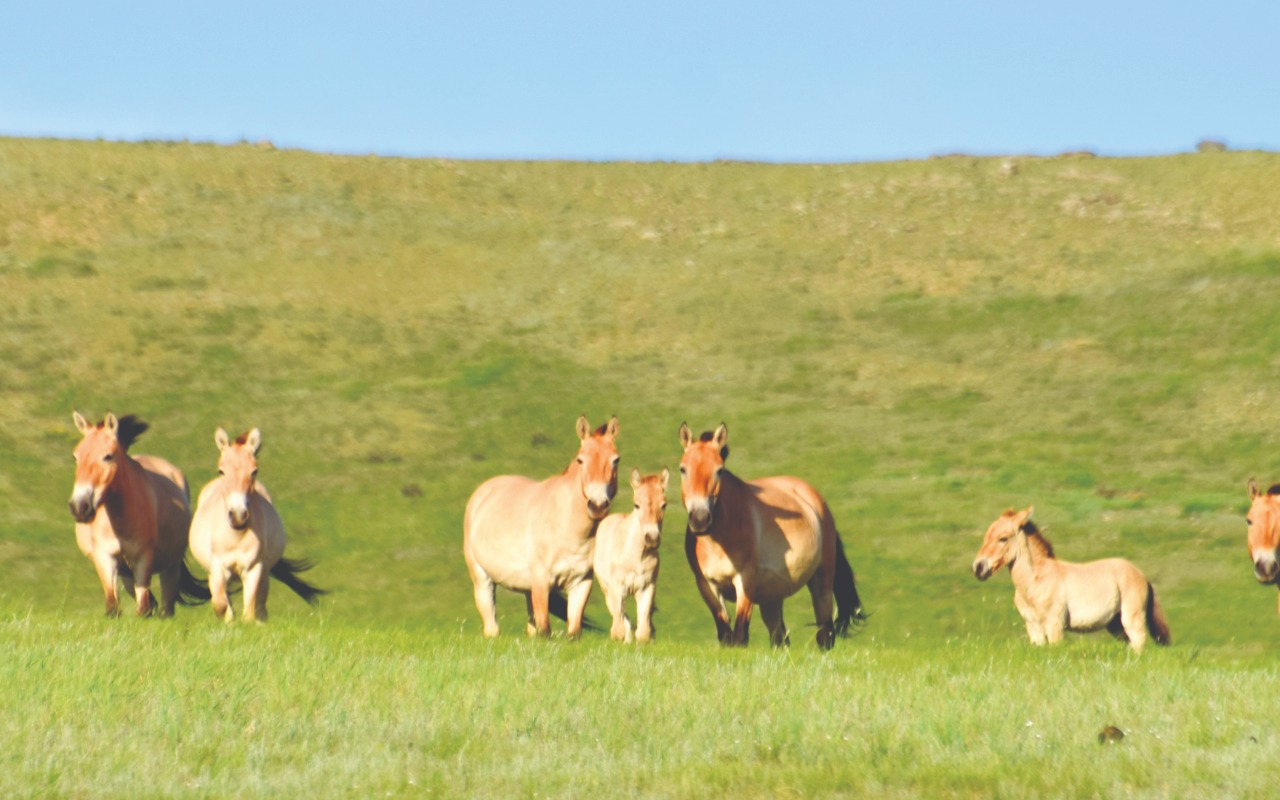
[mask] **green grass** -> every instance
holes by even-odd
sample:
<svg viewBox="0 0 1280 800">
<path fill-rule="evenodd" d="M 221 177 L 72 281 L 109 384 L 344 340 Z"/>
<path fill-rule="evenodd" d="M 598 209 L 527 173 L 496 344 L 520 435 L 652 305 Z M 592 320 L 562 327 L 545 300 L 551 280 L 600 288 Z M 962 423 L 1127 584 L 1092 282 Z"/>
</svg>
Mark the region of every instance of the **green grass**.
<svg viewBox="0 0 1280 800">
<path fill-rule="evenodd" d="M 1244 544 L 1245 480 L 1280 480 L 1271 431 L 1280 429 L 1274 302 L 1280 283 L 1280 155 L 1240 152 L 1143 159 L 1023 158 L 1012 175 L 994 158 L 827 166 L 522 163 L 340 157 L 242 147 L 0 139 L 0 612 L 12 657 L 0 704 L 11 708 L 2 795 L 118 796 L 147 752 L 147 794 L 209 796 L 243 785 L 253 795 L 459 794 L 782 794 L 1161 796 L 1262 791 L 1245 759 L 1270 741 L 1256 698 L 1275 676 L 1276 595 L 1253 584 Z M 801 474 L 830 501 L 872 617 L 861 635 L 818 657 L 803 595 L 787 604 L 792 652 L 769 653 L 759 630 L 748 653 L 722 652 L 684 564 L 678 491 L 670 490 L 655 648 L 631 654 L 594 638 L 575 646 L 521 641 L 523 602 L 501 593 L 502 642 L 482 642 L 460 551 L 462 509 L 472 488 L 494 473 L 554 474 L 570 461 L 577 415 L 619 416 L 622 472 L 676 467 L 680 421 L 700 431 L 726 421 L 738 475 Z M 278 586 L 266 630 L 223 630 L 207 609 L 181 610 L 174 623 L 104 622 L 94 570 L 76 550 L 65 505 L 71 482 L 72 411 L 136 413 L 153 424 L 135 449 L 167 456 L 199 487 L 215 474 L 214 428 L 264 431 L 261 471 L 286 520 L 292 555 L 317 559 L 311 579 L 334 592 L 316 613 Z M 1104 636 L 1041 652 L 1026 646 L 1005 577 L 980 585 L 968 571 L 982 531 L 1007 506 L 1032 504 L 1062 558 L 1128 557 L 1146 571 L 1167 610 L 1176 646 L 1134 660 Z M 1101 752 L 1092 737 L 1107 722 L 1141 733 Z M 249 696 L 261 701 L 260 736 L 241 735 Z M 155 757 L 156 728 L 193 744 Z M 820 737 L 862 727 L 848 748 Z M 1023 710 L 1048 703 L 1045 724 Z"/>
</svg>

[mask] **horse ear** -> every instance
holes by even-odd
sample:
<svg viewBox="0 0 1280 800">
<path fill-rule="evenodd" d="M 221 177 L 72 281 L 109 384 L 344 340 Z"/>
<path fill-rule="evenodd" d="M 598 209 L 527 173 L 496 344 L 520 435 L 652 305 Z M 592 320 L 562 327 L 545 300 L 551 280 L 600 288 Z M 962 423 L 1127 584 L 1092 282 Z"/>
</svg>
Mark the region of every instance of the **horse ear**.
<svg viewBox="0 0 1280 800">
<path fill-rule="evenodd" d="M 1034 513 L 1034 506 L 1029 506 L 1020 514 L 1021 520 L 1024 523 L 1030 520 Z"/>
<path fill-rule="evenodd" d="M 258 428 L 254 428 L 247 435 L 246 443 L 250 448 L 256 457 L 262 445 L 262 438 L 260 430 Z"/>
<path fill-rule="evenodd" d="M 715 431 L 712 442 L 714 446 L 720 449 L 723 449 L 727 443 L 727 436 L 728 434 L 726 425 L 723 421 Z"/>
<path fill-rule="evenodd" d="M 664 467 L 661 474 L 661 480 L 662 486 L 664 493 L 668 486 L 670 477 L 670 472 L 668 468 Z"/>
<path fill-rule="evenodd" d="M 633 468 L 630 477 L 630 482 L 633 489 L 634 490 L 638 489 L 642 482 L 642 477 L 638 468 Z"/>
<path fill-rule="evenodd" d="M 1256 500 L 1262 493 L 1259 488 L 1254 479 L 1250 478 L 1247 485 L 1250 500 Z"/>
<path fill-rule="evenodd" d="M 616 415 L 611 418 L 606 427 L 606 434 L 610 440 L 616 439 L 618 433 L 619 427 L 618 419 L 617 419 Z"/>
<path fill-rule="evenodd" d="M 590 435 L 591 427 L 585 415 L 583 415 L 578 418 L 576 425 L 576 432 L 580 440 L 585 440 Z"/>
<path fill-rule="evenodd" d="M 119 422 L 116 416 L 112 413 L 108 412 L 104 421 L 104 426 L 107 432 L 113 437 L 118 437 Z"/>
<path fill-rule="evenodd" d="M 82 435 L 87 433 L 92 426 L 85 418 L 76 411 L 73 410 L 73 420 L 77 429 Z"/>
<path fill-rule="evenodd" d="M 228 434 L 222 427 L 218 427 L 215 433 L 215 443 L 220 451 L 226 450 L 230 443 Z"/>
<path fill-rule="evenodd" d="M 686 422 L 682 422 L 679 431 L 679 439 L 681 444 L 684 449 L 688 448 L 692 440 L 692 434 Z"/>
</svg>

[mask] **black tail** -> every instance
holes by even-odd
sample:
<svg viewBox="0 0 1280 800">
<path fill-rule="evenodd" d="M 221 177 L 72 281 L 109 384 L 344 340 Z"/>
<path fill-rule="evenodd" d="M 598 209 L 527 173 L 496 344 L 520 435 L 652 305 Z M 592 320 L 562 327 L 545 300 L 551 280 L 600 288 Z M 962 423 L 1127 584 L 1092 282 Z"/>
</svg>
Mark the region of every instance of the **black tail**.
<svg viewBox="0 0 1280 800">
<path fill-rule="evenodd" d="M 1171 642 L 1171 634 L 1168 623 L 1156 597 L 1154 589 L 1148 581 L 1148 593 L 1146 609 L 1146 620 L 1150 634 L 1157 644 L 1168 646 Z"/>
<path fill-rule="evenodd" d="M 550 614 L 563 621 L 567 621 L 567 598 L 561 593 L 557 591 L 551 591 L 548 597 L 548 606 Z M 592 621 L 589 617 L 584 614 L 582 622 L 582 626 L 584 630 L 598 632 L 603 629 Z"/>
<path fill-rule="evenodd" d="M 327 594 L 326 591 L 308 583 L 300 578 L 297 573 L 311 569 L 315 564 L 307 559 L 292 559 L 282 558 L 271 568 L 270 575 L 287 586 L 309 604 L 314 605 L 318 604 L 320 596 Z"/>
<path fill-rule="evenodd" d="M 834 579 L 834 591 L 837 607 L 837 613 L 835 623 L 836 632 L 842 636 L 847 635 L 850 625 L 866 619 L 856 587 L 854 573 L 845 553 L 842 542 L 837 534 L 836 545 L 836 567 Z"/>
<path fill-rule="evenodd" d="M 185 606 L 195 606 L 211 601 L 211 594 L 207 581 L 197 578 L 189 569 L 184 561 L 181 566 L 177 602 Z"/>
</svg>

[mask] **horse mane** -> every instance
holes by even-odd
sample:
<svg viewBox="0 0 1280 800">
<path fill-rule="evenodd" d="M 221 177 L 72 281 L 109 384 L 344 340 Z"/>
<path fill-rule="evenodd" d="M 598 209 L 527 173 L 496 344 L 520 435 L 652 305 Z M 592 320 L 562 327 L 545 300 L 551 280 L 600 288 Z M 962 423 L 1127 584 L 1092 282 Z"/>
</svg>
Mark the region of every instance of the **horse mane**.
<svg viewBox="0 0 1280 800">
<path fill-rule="evenodd" d="M 149 424 L 139 419 L 133 414 L 118 417 L 117 440 L 123 450 L 127 450 L 136 440 L 139 436 L 149 428 Z"/>
<path fill-rule="evenodd" d="M 604 436 L 606 433 L 608 428 L 609 422 L 607 421 L 601 424 L 593 433 L 593 435 L 598 436 Z"/>
<path fill-rule="evenodd" d="M 249 432 L 245 432 L 238 436 L 235 440 L 235 444 L 242 446 L 246 444 L 248 440 Z"/>
<path fill-rule="evenodd" d="M 1029 519 L 1022 525 L 1022 530 L 1026 534 L 1029 545 L 1040 556 L 1050 558 L 1056 558 L 1053 548 L 1051 543 L 1034 522 Z"/>
<path fill-rule="evenodd" d="M 1266 494 L 1269 496 L 1273 496 L 1280 495 L 1280 484 L 1274 484 L 1267 490 Z"/>
</svg>

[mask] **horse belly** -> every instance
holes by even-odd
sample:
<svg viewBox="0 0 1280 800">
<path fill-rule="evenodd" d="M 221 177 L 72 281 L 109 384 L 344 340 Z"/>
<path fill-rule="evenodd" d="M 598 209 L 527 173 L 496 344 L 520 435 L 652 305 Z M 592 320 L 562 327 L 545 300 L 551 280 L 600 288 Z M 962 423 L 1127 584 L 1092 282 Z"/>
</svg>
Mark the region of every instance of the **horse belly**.
<svg viewBox="0 0 1280 800">
<path fill-rule="evenodd" d="M 1106 627 L 1120 610 L 1120 597 L 1114 581 L 1101 581 L 1096 578 L 1079 575 L 1068 575 L 1066 582 L 1068 628 L 1073 631 L 1086 632 L 1099 630 Z"/>
<path fill-rule="evenodd" d="M 519 507 L 521 496 L 532 480 L 509 476 L 501 476 L 487 481 L 477 488 L 468 502 L 464 524 L 464 550 L 468 559 L 473 562 L 498 585 L 517 591 L 528 591 L 532 585 L 530 573 L 531 555 L 524 521 L 510 511 L 510 507 Z"/>
<path fill-rule="evenodd" d="M 754 582 L 756 601 L 782 599 L 790 596 L 808 583 L 821 564 L 821 550 L 817 536 L 800 533 L 788 538 L 780 533 L 762 537 L 759 550 L 757 573 Z"/>
</svg>

